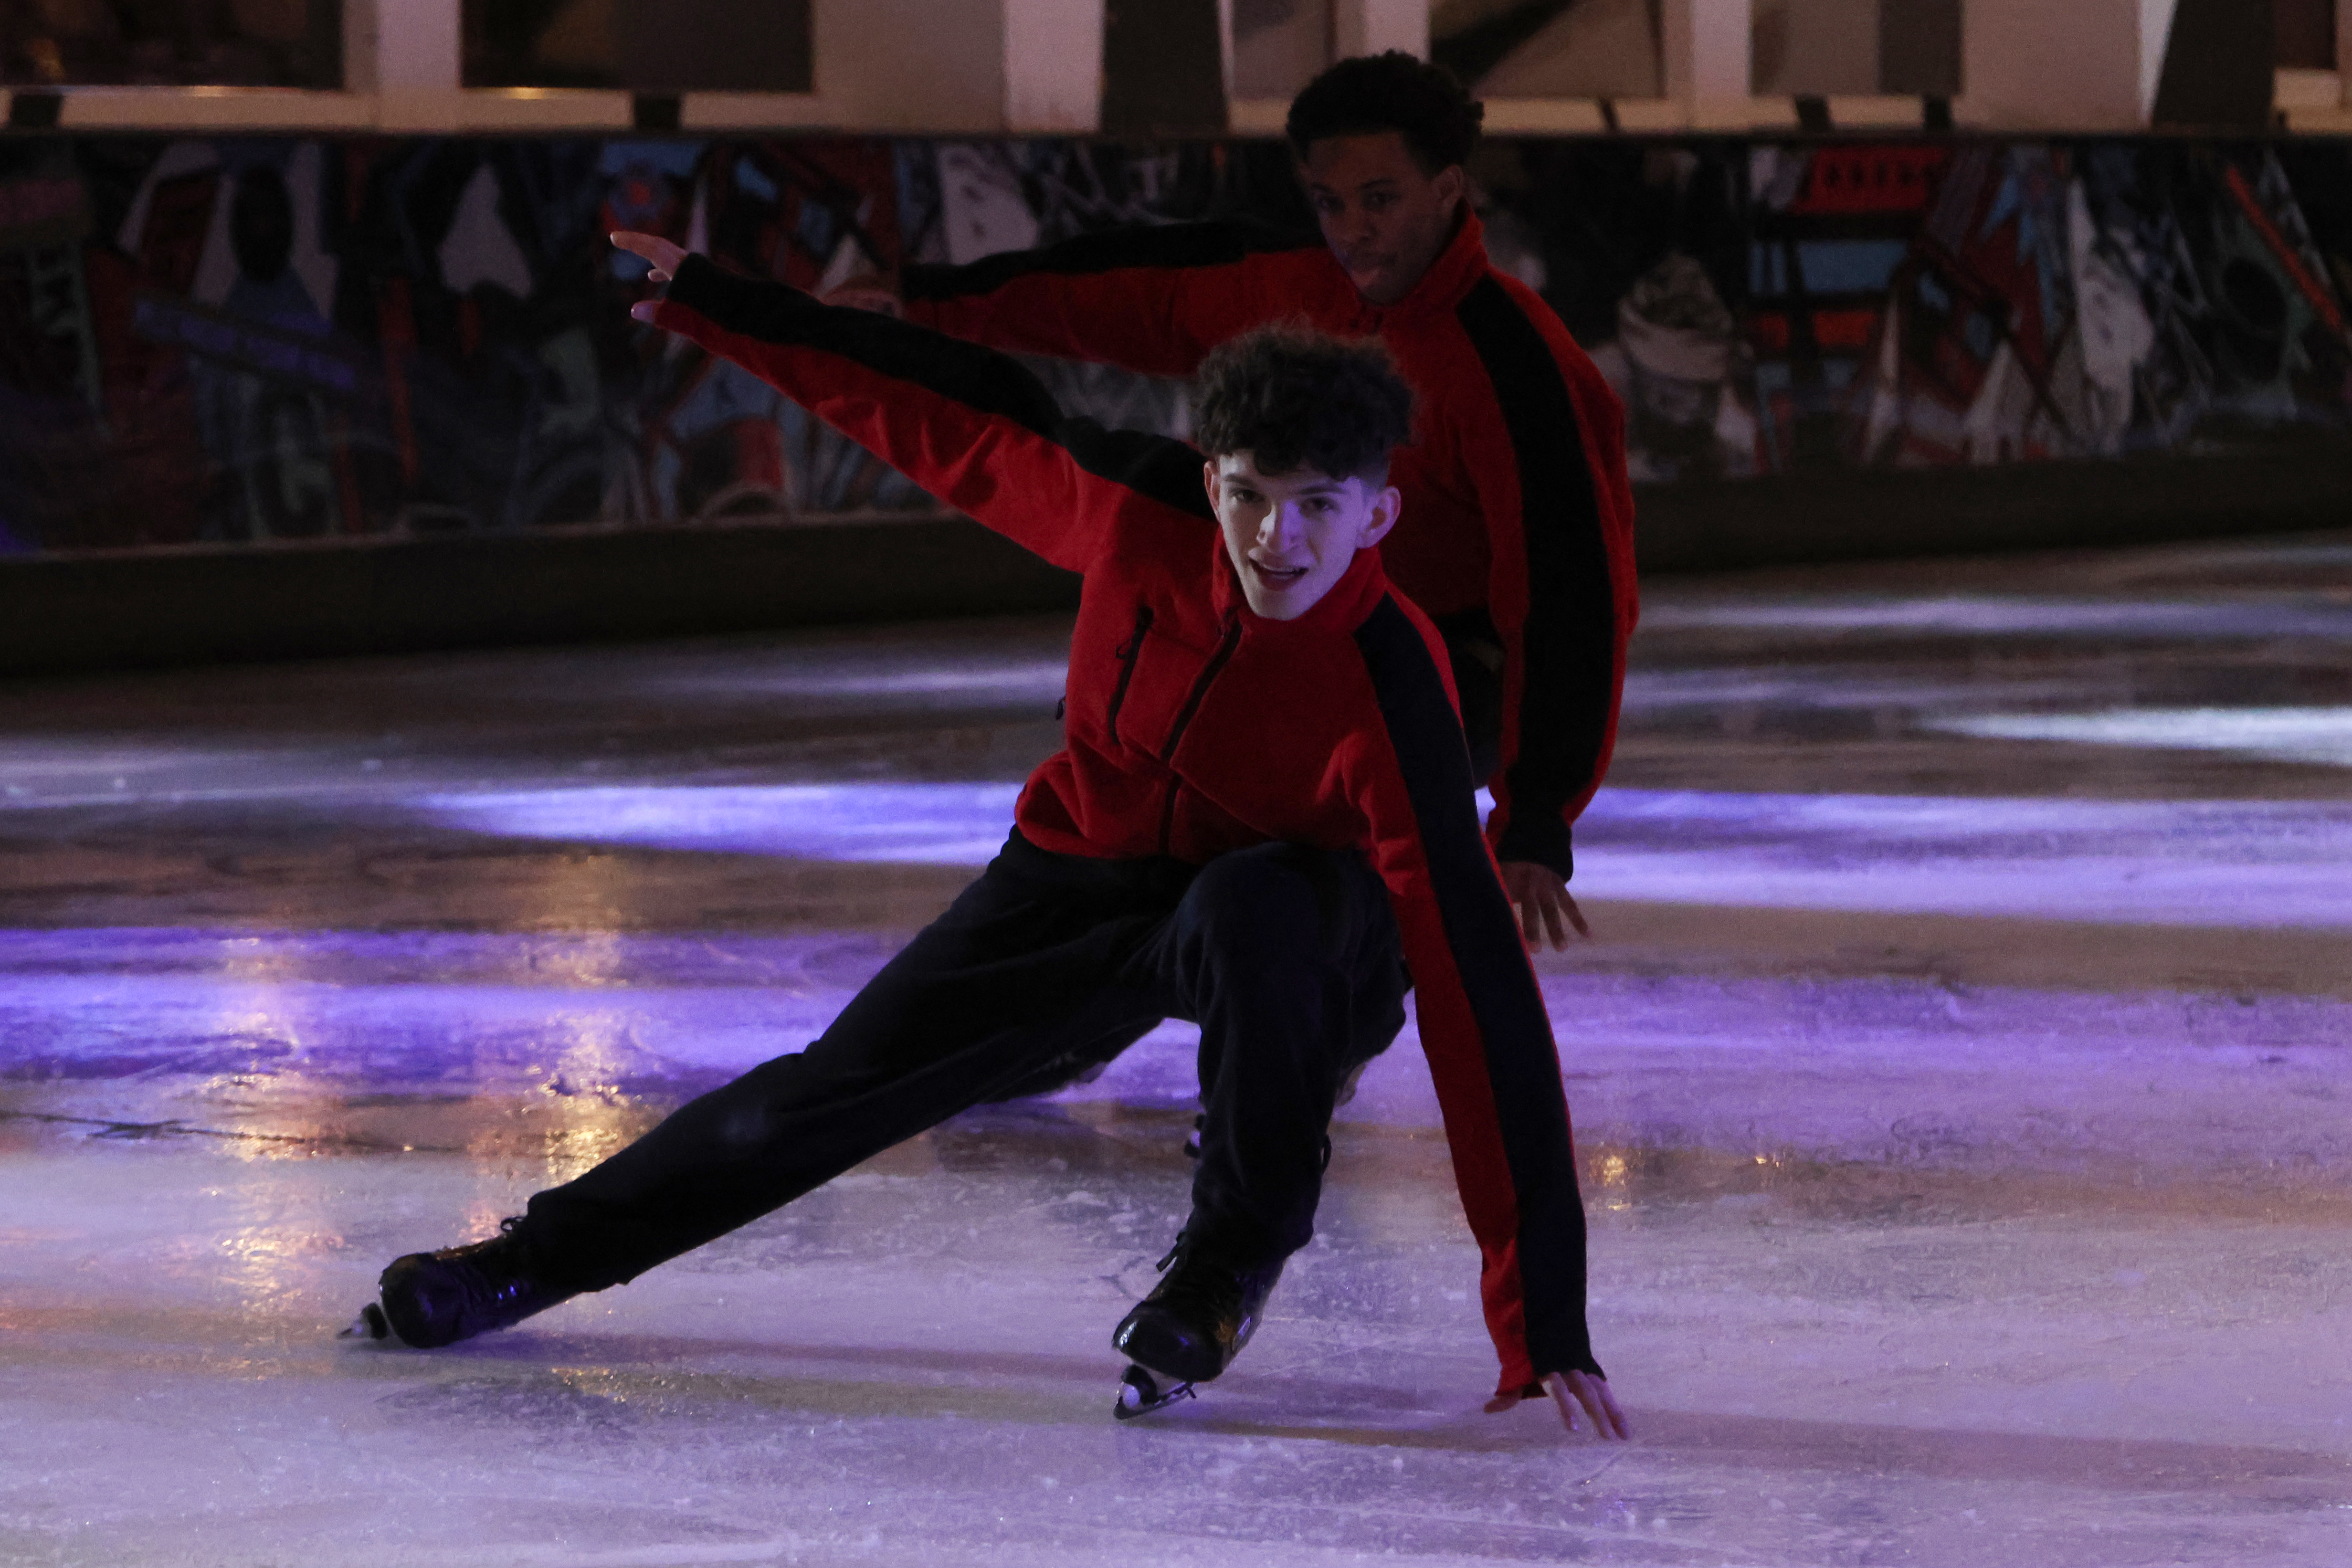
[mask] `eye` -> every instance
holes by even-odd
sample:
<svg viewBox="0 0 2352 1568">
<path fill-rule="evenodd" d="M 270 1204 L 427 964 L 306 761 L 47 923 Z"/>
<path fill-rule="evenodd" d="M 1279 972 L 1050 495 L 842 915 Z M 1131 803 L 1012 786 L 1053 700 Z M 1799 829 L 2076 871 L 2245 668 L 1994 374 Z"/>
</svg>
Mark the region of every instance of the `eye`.
<svg viewBox="0 0 2352 1568">
<path fill-rule="evenodd" d="M 1393 194 L 1386 193 L 1374 193 L 1364 197 L 1363 204 L 1367 210 L 1375 211 L 1382 210 L 1394 204 L 1397 198 Z"/>
</svg>

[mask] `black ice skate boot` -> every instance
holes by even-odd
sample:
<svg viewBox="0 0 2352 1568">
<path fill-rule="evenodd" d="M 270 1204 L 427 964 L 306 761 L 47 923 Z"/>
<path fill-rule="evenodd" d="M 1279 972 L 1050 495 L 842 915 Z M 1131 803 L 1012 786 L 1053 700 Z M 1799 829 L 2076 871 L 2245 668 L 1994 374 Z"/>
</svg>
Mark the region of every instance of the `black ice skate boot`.
<svg viewBox="0 0 2352 1568">
<path fill-rule="evenodd" d="M 1114 1347 L 1145 1369 L 1187 1385 L 1213 1380 L 1226 1369 L 1255 1332 L 1265 1301 L 1282 1271 L 1283 1260 L 1254 1264 L 1241 1261 L 1207 1241 L 1195 1239 L 1189 1228 L 1159 1265 L 1164 1275 L 1153 1291 L 1127 1314 L 1114 1333 Z"/>
<path fill-rule="evenodd" d="M 567 1300 L 578 1291 L 551 1284 L 532 1270 L 520 1229 L 521 1219 L 513 1216 L 500 1222 L 500 1235 L 480 1242 L 396 1258 L 381 1275 L 382 1316 L 393 1335 L 413 1348 L 437 1348 L 510 1325 Z M 374 1331 L 373 1314 L 362 1313 L 362 1322 Z"/>
</svg>

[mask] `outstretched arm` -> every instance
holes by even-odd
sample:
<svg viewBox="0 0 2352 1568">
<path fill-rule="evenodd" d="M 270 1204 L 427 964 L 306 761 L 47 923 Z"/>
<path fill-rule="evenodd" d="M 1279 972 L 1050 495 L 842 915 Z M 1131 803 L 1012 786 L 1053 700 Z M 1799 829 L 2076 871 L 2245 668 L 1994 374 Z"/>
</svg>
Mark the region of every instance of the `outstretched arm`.
<svg viewBox="0 0 2352 1568">
<path fill-rule="evenodd" d="M 1591 1347 L 1585 1310 L 1585 1227 L 1569 1116 L 1549 1019 L 1476 818 L 1468 759 L 1433 631 L 1391 599 L 1355 634 L 1380 716 L 1380 727 L 1361 733 L 1348 764 L 1351 792 L 1370 828 L 1373 863 L 1388 886 L 1414 986 L 1422 1040 L 1436 1089 L 1465 1215 L 1482 1252 L 1481 1301 L 1502 1364 L 1496 1410 L 1542 1389 L 1552 1392 L 1571 1427 L 1577 1401 L 1606 1437 L 1626 1434 Z"/>
<path fill-rule="evenodd" d="M 782 283 L 740 277 L 650 235 L 624 235 L 614 242 L 648 259 L 671 286 L 665 299 L 633 307 L 633 313 L 745 367 L 938 497 L 1058 566 L 1081 571 L 1091 562 L 1122 506 L 1137 492 L 1205 514 L 1198 454 L 1182 443 L 1136 432 L 1106 432 L 1091 421 L 1068 417 L 1032 373 L 1003 354 L 870 312 L 825 306 Z"/>
<path fill-rule="evenodd" d="M 1321 251 L 1319 242 L 1237 222 L 1133 227 L 1079 236 L 1034 250 L 998 254 L 963 266 L 910 266 L 895 278 L 873 276 L 850 280 L 827 297 L 828 302 L 883 310 L 994 349 L 1103 362 L 1151 375 L 1189 376 L 1215 344 L 1303 305 L 1286 276 Z"/>
</svg>

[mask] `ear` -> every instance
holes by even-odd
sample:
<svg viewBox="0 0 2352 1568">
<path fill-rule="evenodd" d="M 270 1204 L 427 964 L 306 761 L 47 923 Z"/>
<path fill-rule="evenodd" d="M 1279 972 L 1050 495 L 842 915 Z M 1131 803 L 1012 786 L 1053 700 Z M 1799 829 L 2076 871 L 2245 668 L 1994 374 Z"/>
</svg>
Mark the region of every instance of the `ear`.
<svg viewBox="0 0 2352 1568">
<path fill-rule="evenodd" d="M 1450 211 L 1454 210 L 1466 195 L 1467 177 L 1464 166 L 1456 162 L 1441 171 L 1431 182 L 1439 203 Z"/>
<path fill-rule="evenodd" d="M 1367 518 L 1360 531 L 1358 549 L 1374 547 L 1391 531 L 1401 514 L 1401 493 L 1395 486 L 1388 486 L 1371 498 Z"/>
<path fill-rule="evenodd" d="M 1203 463 L 1203 476 L 1204 487 L 1213 510 L 1218 509 L 1221 506 L 1221 487 L 1219 469 L 1214 459 L 1208 459 Z"/>
</svg>

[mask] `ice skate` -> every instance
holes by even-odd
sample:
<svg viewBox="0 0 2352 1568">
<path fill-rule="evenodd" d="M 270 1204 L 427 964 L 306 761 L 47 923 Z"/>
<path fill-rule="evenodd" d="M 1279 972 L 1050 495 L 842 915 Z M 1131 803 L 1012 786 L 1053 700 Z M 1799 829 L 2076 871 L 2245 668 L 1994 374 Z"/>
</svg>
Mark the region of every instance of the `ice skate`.
<svg viewBox="0 0 2352 1568">
<path fill-rule="evenodd" d="M 517 1218 L 502 1220 L 499 1235 L 483 1241 L 395 1259 L 380 1276 L 381 1310 L 370 1304 L 344 1337 L 384 1338 L 384 1331 L 412 1348 L 437 1348 L 510 1325 L 568 1299 L 577 1291 L 552 1286 L 530 1269 Z"/>
<path fill-rule="evenodd" d="M 1130 1364 L 1122 1376 L 1120 1390 L 1113 1409 L 1115 1419 L 1130 1420 L 1153 1412 L 1183 1399 L 1197 1397 L 1191 1382 L 1163 1382 L 1141 1365 Z"/>
<path fill-rule="evenodd" d="M 1265 1301 L 1282 1270 L 1281 1260 L 1250 1266 L 1237 1262 L 1185 1232 L 1160 1264 L 1163 1277 L 1150 1293 L 1127 1314 L 1114 1333 L 1114 1346 L 1145 1371 L 1184 1385 L 1211 1382 L 1224 1371 L 1253 1335 Z"/>
</svg>

